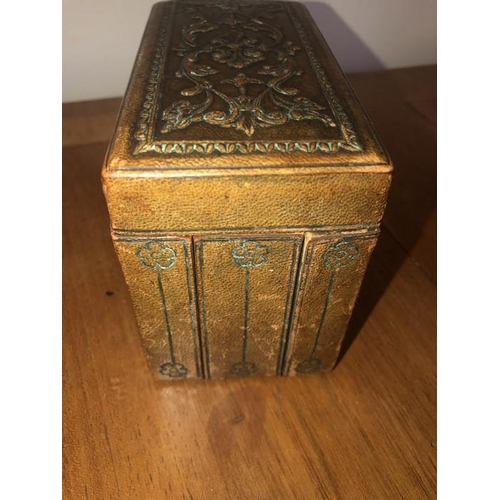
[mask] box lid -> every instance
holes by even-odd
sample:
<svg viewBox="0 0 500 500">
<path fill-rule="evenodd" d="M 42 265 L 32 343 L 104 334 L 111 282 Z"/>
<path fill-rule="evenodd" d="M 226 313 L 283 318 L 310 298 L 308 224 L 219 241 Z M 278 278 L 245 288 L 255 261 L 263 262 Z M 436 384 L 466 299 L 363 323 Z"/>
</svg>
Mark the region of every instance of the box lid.
<svg viewBox="0 0 500 500">
<path fill-rule="evenodd" d="M 104 167 L 103 176 L 166 175 L 188 171 L 200 173 L 230 168 L 231 172 L 259 170 L 294 172 L 298 169 L 383 172 L 391 171 L 390 162 L 371 125 L 326 43 L 303 4 L 288 2 L 199 2 L 195 1 L 162 2 L 154 5 L 137 57 Z"/>
</svg>

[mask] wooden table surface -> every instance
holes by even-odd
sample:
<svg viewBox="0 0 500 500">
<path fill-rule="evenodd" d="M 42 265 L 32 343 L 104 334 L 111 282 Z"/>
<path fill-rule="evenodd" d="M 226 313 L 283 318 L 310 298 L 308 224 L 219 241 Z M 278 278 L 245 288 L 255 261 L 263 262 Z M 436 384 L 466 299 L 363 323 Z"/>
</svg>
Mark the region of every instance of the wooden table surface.
<svg viewBox="0 0 500 500">
<path fill-rule="evenodd" d="M 395 162 L 394 181 L 379 243 L 372 257 L 343 350 L 342 360 L 332 373 L 290 378 L 243 379 L 154 383 L 145 364 L 131 303 L 110 239 L 106 208 L 100 185 L 100 169 L 116 116 L 119 99 L 63 105 L 63 398 L 63 492 L 65 500 L 246 499 L 346 499 L 359 500 L 436 498 L 436 67 L 421 67 L 352 75 L 349 79 Z"/>
</svg>

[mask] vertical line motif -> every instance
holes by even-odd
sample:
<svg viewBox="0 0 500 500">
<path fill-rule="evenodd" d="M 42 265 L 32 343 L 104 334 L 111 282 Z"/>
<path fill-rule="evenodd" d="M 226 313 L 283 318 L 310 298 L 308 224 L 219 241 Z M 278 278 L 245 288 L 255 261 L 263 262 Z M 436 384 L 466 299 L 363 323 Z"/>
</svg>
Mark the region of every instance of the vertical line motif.
<svg viewBox="0 0 500 500">
<path fill-rule="evenodd" d="M 199 357 L 199 339 L 197 323 L 195 320 L 197 314 L 196 310 L 196 306 L 193 299 L 193 293 L 191 287 L 192 283 L 191 280 L 189 260 L 190 252 L 188 248 L 188 244 L 185 240 L 183 243 L 186 272 L 186 276 L 188 295 L 190 316 L 191 320 L 193 343 L 194 359 L 195 361 L 197 377 L 202 379 L 203 375 Z M 195 274 L 193 270 L 193 279 L 195 279 Z M 189 244 L 192 245 L 192 237 Z"/>
<path fill-rule="evenodd" d="M 170 357 L 172 364 L 176 364 L 173 344 L 172 335 L 170 324 L 168 316 L 168 312 L 165 294 L 162 282 L 161 276 L 161 272 L 160 268 L 157 268 L 157 281 L 161 299 L 162 305 L 163 314 L 167 332 L 167 338 L 169 346 Z"/>
<path fill-rule="evenodd" d="M 237 266 L 245 269 L 245 302 L 243 334 L 242 345 L 242 356 L 240 361 L 235 363 L 231 367 L 230 372 L 239 377 L 245 377 L 253 375 L 257 373 L 258 369 L 255 363 L 247 360 L 247 352 L 249 332 L 249 314 L 250 292 L 250 269 L 259 267 L 267 263 L 268 258 L 269 248 L 258 242 L 252 241 L 245 241 L 240 245 L 232 249 L 231 254 L 234 262 Z"/>
<path fill-rule="evenodd" d="M 204 337 L 204 346 L 206 363 L 205 368 L 205 372 L 208 379 L 212 378 L 211 377 L 210 364 L 210 358 L 209 341 L 207 321 L 207 315 L 205 299 L 205 290 L 203 274 L 204 265 L 203 246 L 203 242 L 200 242 L 199 248 L 200 264 L 200 275 L 202 298 L 203 321 Z"/>
<path fill-rule="evenodd" d="M 326 316 L 331 299 L 338 270 L 342 268 L 350 265 L 358 258 L 360 251 L 359 247 L 351 242 L 343 240 L 331 246 L 327 249 L 323 255 L 323 262 L 325 267 L 332 271 L 318 328 L 312 348 L 309 357 L 299 363 L 294 370 L 298 373 L 310 373 L 315 372 L 321 369 L 323 365 L 321 359 L 315 357 L 320 338 L 322 333 Z"/>
<path fill-rule="evenodd" d="M 159 370 L 162 375 L 173 378 L 182 378 L 186 376 L 188 369 L 182 364 L 176 362 L 173 344 L 173 338 L 168 313 L 166 296 L 162 281 L 162 271 L 169 269 L 174 265 L 177 257 L 176 251 L 162 242 L 152 241 L 137 249 L 136 255 L 140 262 L 145 266 L 155 270 L 157 278 L 157 284 L 161 300 L 163 313 L 167 335 L 167 340 L 169 347 L 170 360 L 160 365 Z"/>
<path fill-rule="evenodd" d="M 310 248 L 305 236 L 302 243 L 303 244 L 300 261 L 300 268 L 298 273 L 291 314 L 292 314 L 291 327 L 292 332 L 294 328 L 294 324 L 299 325 L 301 317 L 304 294 L 307 289 L 311 271 L 311 264 L 313 260 L 316 249 L 314 245 Z M 289 375 L 292 364 L 292 359 L 289 359 L 284 369 L 284 374 Z M 293 353 L 298 339 L 294 337 L 292 345 L 286 347 Z M 289 338 L 287 342 L 291 342 Z"/>
<path fill-rule="evenodd" d="M 246 362 L 247 353 L 248 335 L 249 312 L 250 292 L 250 273 L 248 268 L 246 268 L 245 289 L 245 308 L 244 325 L 243 336 L 242 357 L 242 361 Z"/>
<path fill-rule="evenodd" d="M 322 331 L 327 311 L 332 293 L 333 286 L 335 281 L 336 273 L 337 272 L 333 272 L 331 276 L 326 297 L 324 306 L 320 322 L 316 336 L 313 348 L 311 352 L 310 359 L 314 357 L 317 347 Z"/>
<path fill-rule="evenodd" d="M 296 279 L 294 281 L 294 274 L 297 257 L 298 243 L 296 240 L 294 243 L 292 259 L 290 271 L 287 296 L 287 300 L 285 306 L 285 311 L 283 320 L 283 324 L 280 342 L 280 346 L 276 368 L 276 375 L 282 375 L 283 364 L 285 359 L 286 347 L 288 337 L 288 333 L 290 329 L 290 320 L 292 308 L 294 286 Z"/>
</svg>

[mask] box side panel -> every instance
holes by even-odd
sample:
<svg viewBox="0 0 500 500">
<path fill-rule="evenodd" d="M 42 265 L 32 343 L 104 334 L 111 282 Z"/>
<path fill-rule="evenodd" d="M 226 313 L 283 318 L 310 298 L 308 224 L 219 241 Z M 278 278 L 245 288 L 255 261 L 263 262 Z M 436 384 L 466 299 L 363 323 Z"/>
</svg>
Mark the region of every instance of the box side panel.
<svg viewBox="0 0 500 500">
<path fill-rule="evenodd" d="M 284 373 L 290 375 L 310 373 L 322 370 L 327 372 L 333 368 L 338 356 L 341 345 L 372 251 L 376 243 L 377 236 L 376 231 L 366 235 L 353 234 L 307 235 L 304 250 L 292 328 L 288 344 Z"/>
<path fill-rule="evenodd" d="M 114 243 L 132 299 L 142 341 L 148 362 L 153 374 L 159 379 L 190 378 L 199 378 L 203 377 L 200 354 L 196 310 L 194 281 L 192 261 L 191 240 L 187 239 L 148 236 L 143 238 L 114 238 Z"/>
<path fill-rule="evenodd" d="M 186 233 L 213 231 L 244 231 L 259 228 L 263 231 L 296 230 L 314 230 L 321 227 L 379 225 L 385 208 L 390 181 L 390 174 L 347 173 L 343 174 L 319 175 L 190 177 L 178 178 L 153 177 L 109 178 L 104 179 L 112 227 L 115 231 L 126 230 L 149 231 L 153 230 Z"/>
<path fill-rule="evenodd" d="M 281 375 L 285 343 L 289 328 L 289 318 L 302 240 L 301 236 L 287 235 L 255 235 L 195 237 L 198 291 L 204 362 L 207 378 L 243 377 L 257 375 Z"/>
</svg>

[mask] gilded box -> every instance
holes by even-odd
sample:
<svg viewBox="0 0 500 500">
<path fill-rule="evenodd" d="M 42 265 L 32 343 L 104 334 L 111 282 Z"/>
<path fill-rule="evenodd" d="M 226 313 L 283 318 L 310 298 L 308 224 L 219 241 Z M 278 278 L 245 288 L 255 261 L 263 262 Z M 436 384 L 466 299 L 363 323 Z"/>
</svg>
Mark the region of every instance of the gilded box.
<svg viewBox="0 0 500 500">
<path fill-rule="evenodd" d="M 303 5 L 290 2 L 211 2 L 181 1 L 155 3 L 144 35 L 103 168 L 103 184 L 109 210 L 113 240 L 132 298 L 144 347 L 152 372 L 160 378 L 291 375 L 333 369 L 363 275 L 378 235 L 391 178 L 392 165 L 326 43 Z"/>
</svg>

